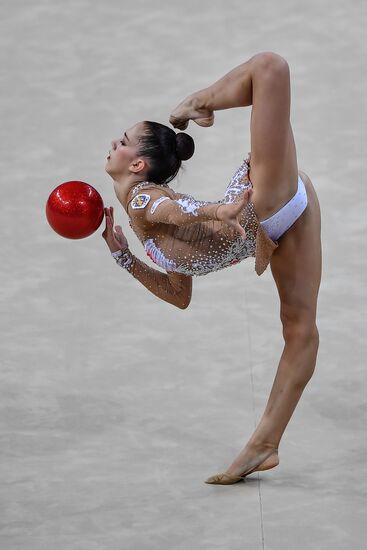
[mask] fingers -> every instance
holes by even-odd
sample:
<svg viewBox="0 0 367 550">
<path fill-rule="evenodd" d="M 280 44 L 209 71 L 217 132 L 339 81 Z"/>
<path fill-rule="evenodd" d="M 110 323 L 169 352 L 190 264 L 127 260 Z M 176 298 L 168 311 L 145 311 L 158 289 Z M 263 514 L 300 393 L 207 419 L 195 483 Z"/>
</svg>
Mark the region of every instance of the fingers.
<svg viewBox="0 0 367 550">
<path fill-rule="evenodd" d="M 232 204 L 237 204 L 236 212 L 240 212 L 247 204 L 249 201 L 253 191 L 252 187 L 248 189 L 243 192 L 242 198 L 241 196 L 238 200 Z"/>
<path fill-rule="evenodd" d="M 253 190 L 252 188 L 249 188 L 245 190 L 242 197 L 242 201 L 244 202 L 248 202 L 252 194 Z"/>
<path fill-rule="evenodd" d="M 106 235 L 112 233 L 113 227 L 113 207 L 108 207 L 110 208 L 105 207 L 104 209 L 106 222 L 106 226 L 105 231 L 104 231 L 102 236 L 108 236 Z"/>
<path fill-rule="evenodd" d="M 111 220 L 113 224 L 113 208 L 112 206 L 108 208 L 106 206 L 104 209 L 106 220 L 106 221 Z"/>
<path fill-rule="evenodd" d="M 235 202 L 231 204 L 232 210 L 232 219 L 230 225 L 240 234 L 242 239 L 246 240 L 247 236 L 245 230 L 239 222 L 239 218 L 240 214 L 248 203 L 252 193 L 252 187 L 243 192 L 243 195 Z"/>
<path fill-rule="evenodd" d="M 243 227 L 239 224 L 238 223 L 237 229 L 241 236 L 243 240 L 246 240 L 247 236 L 245 231 Z"/>
<path fill-rule="evenodd" d="M 124 234 L 122 230 L 122 227 L 120 226 L 116 226 L 115 229 L 114 234 L 115 232 L 115 234 L 118 239 L 123 238 L 125 238 Z"/>
</svg>

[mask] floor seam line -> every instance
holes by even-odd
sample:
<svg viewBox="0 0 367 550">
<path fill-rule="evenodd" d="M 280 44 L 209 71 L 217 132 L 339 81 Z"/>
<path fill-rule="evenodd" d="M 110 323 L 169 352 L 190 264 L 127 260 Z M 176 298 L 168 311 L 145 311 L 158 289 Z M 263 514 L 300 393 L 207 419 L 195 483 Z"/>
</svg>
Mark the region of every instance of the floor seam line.
<svg viewBox="0 0 367 550">
<path fill-rule="evenodd" d="M 250 327 L 248 309 L 248 302 L 246 290 L 246 283 L 244 286 L 245 306 L 245 310 L 247 329 L 248 351 L 250 370 L 251 387 L 252 403 L 253 415 L 254 427 L 256 430 L 256 415 L 255 402 L 254 389 L 253 370 L 252 347 Z M 259 500 L 260 520 L 261 538 L 261 542 L 262 550 L 265 550 L 264 533 L 263 518 L 262 503 L 261 486 L 261 482 L 258 471 L 257 473 L 258 489 Z"/>
</svg>

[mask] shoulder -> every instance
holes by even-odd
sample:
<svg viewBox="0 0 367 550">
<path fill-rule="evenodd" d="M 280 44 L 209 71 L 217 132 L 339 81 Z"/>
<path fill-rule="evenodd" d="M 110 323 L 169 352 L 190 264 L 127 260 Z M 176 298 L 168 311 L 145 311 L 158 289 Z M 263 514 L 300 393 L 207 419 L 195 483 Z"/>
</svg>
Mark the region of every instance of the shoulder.
<svg viewBox="0 0 367 550">
<path fill-rule="evenodd" d="M 176 198 L 176 194 L 172 189 L 167 186 L 161 186 L 153 184 L 150 186 L 146 186 L 135 193 L 132 193 L 127 205 L 127 211 L 129 216 L 133 219 L 142 221 L 146 220 L 147 214 L 148 212 L 153 214 L 158 205 L 162 202 L 169 199 L 173 200 Z"/>
</svg>

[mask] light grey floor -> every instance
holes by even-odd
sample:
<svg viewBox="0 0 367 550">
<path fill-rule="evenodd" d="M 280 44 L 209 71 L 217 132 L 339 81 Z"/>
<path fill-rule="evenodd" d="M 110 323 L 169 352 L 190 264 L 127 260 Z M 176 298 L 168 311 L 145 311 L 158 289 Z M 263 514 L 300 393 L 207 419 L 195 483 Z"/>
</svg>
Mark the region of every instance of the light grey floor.
<svg viewBox="0 0 367 550">
<path fill-rule="evenodd" d="M 0 5 L 1 105 L 1 430 L 1 548 L 5 550 L 229 549 L 363 550 L 367 534 L 366 401 L 366 188 L 367 6 L 365 1 L 315 0 L 299 3 L 289 1 L 133 1 L 42 0 L 5 2 Z M 113 205 L 134 252 L 152 265 L 131 231 L 103 166 L 111 139 L 141 119 L 167 121 L 171 109 L 189 93 L 207 85 L 255 53 L 266 50 L 277 51 L 289 61 L 292 75 L 292 118 L 300 167 L 310 175 L 318 192 L 322 209 L 324 265 L 318 319 L 321 341 L 317 368 L 280 443 L 280 467 L 229 487 L 204 485 L 207 476 L 225 469 L 250 436 L 264 409 L 282 348 L 276 289 L 269 270 L 260 279 L 254 272 L 252 260 L 216 274 L 194 280 L 193 304 L 184 312 L 160 301 L 115 265 L 101 236 L 104 225 L 91 237 L 77 241 L 63 239 L 49 228 L 45 215 L 45 202 L 52 189 L 65 180 L 81 179 L 97 187 L 107 206 Z M 232 173 L 249 150 L 249 110 L 220 111 L 212 129 L 189 128 L 198 149 L 174 187 L 204 199 L 219 200 Z"/>
</svg>

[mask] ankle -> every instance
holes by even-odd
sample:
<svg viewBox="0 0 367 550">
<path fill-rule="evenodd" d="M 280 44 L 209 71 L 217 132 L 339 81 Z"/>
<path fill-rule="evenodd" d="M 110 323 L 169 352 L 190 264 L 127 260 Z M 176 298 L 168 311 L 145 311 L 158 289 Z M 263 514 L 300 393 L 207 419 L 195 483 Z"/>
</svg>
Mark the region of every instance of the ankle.
<svg viewBox="0 0 367 550">
<path fill-rule="evenodd" d="M 267 442 L 256 440 L 258 441 L 250 441 L 247 445 L 249 448 L 254 449 L 259 452 L 269 451 L 273 450 L 275 452 L 279 451 L 278 450 L 278 444 L 276 443 L 267 441 Z"/>
</svg>

